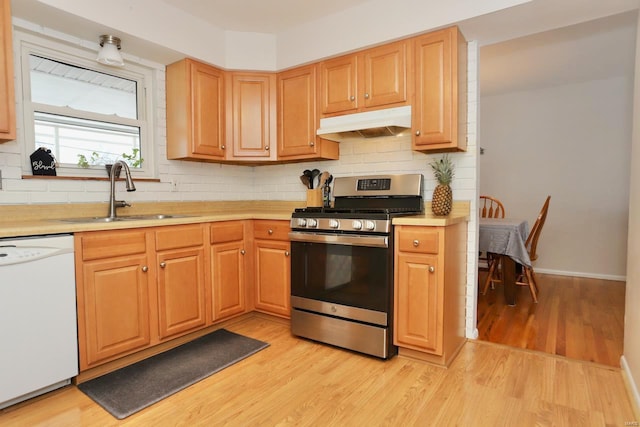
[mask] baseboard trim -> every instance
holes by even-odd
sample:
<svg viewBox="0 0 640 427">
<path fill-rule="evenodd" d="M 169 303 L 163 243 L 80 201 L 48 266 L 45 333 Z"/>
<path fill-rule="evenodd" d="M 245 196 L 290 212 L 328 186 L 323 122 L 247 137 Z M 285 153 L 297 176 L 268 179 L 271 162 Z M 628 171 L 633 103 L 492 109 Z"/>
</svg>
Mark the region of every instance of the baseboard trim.
<svg viewBox="0 0 640 427">
<path fill-rule="evenodd" d="M 545 269 L 534 267 L 536 273 L 555 275 L 575 277 L 591 278 L 596 279 L 616 281 L 626 281 L 626 275 L 609 275 L 593 273 L 566 271 L 549 269 Z"/>
<path fill-rule="evenodd" d="M 637 386 L 624 355 L 620 359 L 624 383 L 631 401 L 633 409 L 636 419 L 640 419 L 640 393 Z"/>
</svg>

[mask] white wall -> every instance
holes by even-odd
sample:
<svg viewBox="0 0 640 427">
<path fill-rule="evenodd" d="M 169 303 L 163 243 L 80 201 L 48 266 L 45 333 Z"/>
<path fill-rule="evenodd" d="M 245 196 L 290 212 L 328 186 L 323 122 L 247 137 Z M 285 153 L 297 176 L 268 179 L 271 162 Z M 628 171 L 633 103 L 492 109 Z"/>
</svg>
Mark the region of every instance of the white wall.
<svg viewBox="0 0 640 427">
<path fill-rule="evenodd" d="M 640 312 L 637 308 L 640 301 L 640 256 L 640 116 L 640 31 L 636 39 L 635 68 L 635 86 L 633 92 L 634 99 L 633 112 L 633 129 L 631 157 L 630 196 L 627 268 L 627 277 L 625 301 L 624 347 L 621 365 L 630 381 L 633 398 L 637 408 L 640 408 L 640 393 L 638 387 L 640 379 Z M 637 22 L 640 26 L 640 15 Z"/>
<path fill-rule="evenodd" d="M 481 98 L 482 110 L 481 135 L 484 154 L 480 156 L 480 192 L 499 198 L 505 205 L 508 216 L 526 218 L 532 226 L 547 195 L 551 195 L 549 213 L 539 241 L 539 258 L 536 263 L 536 271 L 582 276 L 624 279 L 626 272 L 626 248 L 629 188 L 632 94 L 633 84 L 626 76 L 608 79 L 548 87 Z"/>
</svg>

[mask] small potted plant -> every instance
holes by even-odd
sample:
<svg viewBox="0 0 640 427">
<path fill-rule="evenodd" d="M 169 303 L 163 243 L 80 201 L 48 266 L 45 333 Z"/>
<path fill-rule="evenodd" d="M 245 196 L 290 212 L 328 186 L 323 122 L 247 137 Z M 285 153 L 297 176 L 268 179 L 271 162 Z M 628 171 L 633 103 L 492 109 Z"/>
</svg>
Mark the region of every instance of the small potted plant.
<svg viewBox="0 0 640 427">
<path fill-rule="evenodd" d="M 133 148 L 131 154 L 126 153 L 122 153 L 121 157 L 125 160 L 130 167 L 136 168 L 140 168 L 144 160 L 140 155 L 140 149 L 138 148 Z"/>
</svg>

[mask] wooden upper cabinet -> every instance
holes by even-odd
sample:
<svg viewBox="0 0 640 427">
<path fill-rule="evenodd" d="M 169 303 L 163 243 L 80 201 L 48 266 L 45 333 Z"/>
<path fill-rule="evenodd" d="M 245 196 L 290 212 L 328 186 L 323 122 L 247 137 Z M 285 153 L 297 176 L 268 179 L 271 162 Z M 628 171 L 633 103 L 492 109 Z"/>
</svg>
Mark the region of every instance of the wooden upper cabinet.
<svg viewBox="0 0 640 427">
<path fill-rule="evenodd" d="M 417 151 L 466 151 L 467 101 L 467 46 L 464 38 L 456 26 L 415 38 L 415 101 L 413 105 L 413 149 Z"/>
<path fill-rule="evenodd" d="M 210 161 L 225 160 L 225 75 L 223 71 L 207 65 L 189 59 L 185 59 L 167 66 L 166 74 L 167 120 L 167 159 L 174 159 Z"/>
<path fill-rule="evenodd" d="M 410 101 L 410 93 L 412 82 L 410 67 L 412 60 L 411 50 L 412 40 L 407 40 L 369 49 L 362 54 L 362 68 L 364 86 L 361 91 L 365 108 L 387 107 L 407 105 Z"/>
<path fill-rule="evenodd" d="M 310 65 L 279 73 L 277 78 L 278 94 L 278 158 L 284 160 L 311 159 L 339 159 L 339 148 L 336 142 L 324 140 L 317 137 L 316 132 L 319 125 L 319 118 L 317 114 L 317 65 Z"/>
<path fill-rule="evenodd" d="M 16 136 L 15 100 L 14 87 L 13 50 L 12 39 L 12 29 L 10 5 L 10 0 L 0 0 L 0 96 L 0 142 L 15 140 Z"/>
<path fill-rule="evenodd" d="M 347 55 L 321 62 L 320 67 L 321 82 L 320 87 L 321 111 L 324 116 L 328 116 L 366 110 L 408 105 L 411 91 L 411 40 L 405 40 L 369 49 L 355 54 Z"/>
<path fill-rule="evenodd" d="M 227 146 L 233 149 L 227 149 L 227 160 L 275 160 L 277 156 L 276 141 L 276 75 L 272 73 L 239 73 L 233 72 L 227 80 L 228 84 L 227 109 L 230 113 L 227 117 Z"/>
<path fill-rule="evenodd" d="M 320 68 L 321 82 L 320 97 L 322 105 L 322 115 L 356 110 L 358 106 L 357 95 L 358 88 L 357 85 L 357 55 L 348 55 L 320 62 Z"/>
</svg>

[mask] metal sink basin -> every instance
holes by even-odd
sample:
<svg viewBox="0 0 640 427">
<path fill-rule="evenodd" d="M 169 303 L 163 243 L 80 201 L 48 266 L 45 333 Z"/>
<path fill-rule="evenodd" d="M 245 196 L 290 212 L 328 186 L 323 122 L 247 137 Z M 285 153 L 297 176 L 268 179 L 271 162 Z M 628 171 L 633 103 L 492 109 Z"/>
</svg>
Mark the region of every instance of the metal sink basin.
<svg viewBox="0 0 640 427">
<path fill-rule="evenodd" d="M 93 217 L 73 218 L 61 219 L 58 221 L 73 223 L 101 223 L 120 222 L 125 221 L 148 220 L 159 220 L 175 218 L 179 218 L 190 217 L 187 215 L 181 215 L 159 214 L 149 214 L 147 215 L 140 215 L 118 216 L 114 218 L 108 217 Z"/>
</svg>

